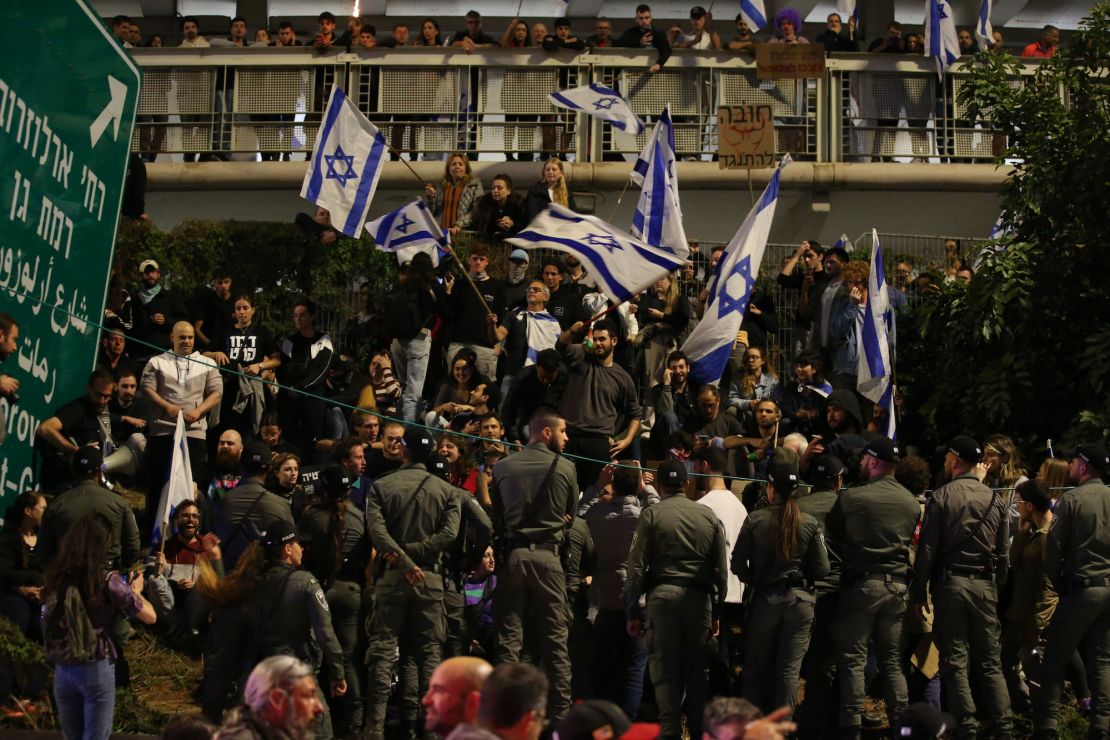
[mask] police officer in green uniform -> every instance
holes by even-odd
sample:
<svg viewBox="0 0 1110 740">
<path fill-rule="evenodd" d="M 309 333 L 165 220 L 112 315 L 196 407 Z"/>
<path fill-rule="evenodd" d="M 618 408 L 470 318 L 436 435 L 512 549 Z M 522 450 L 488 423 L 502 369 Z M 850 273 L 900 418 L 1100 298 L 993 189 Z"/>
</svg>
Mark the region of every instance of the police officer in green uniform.
<svg viewBox="0 0 1110 740">
<path fill-rule="evenodd" d="M 810 643 L 802 665 L 802 676 L 806 685 L 805 698 L 795 715 L 801 737 L 822 736 L 822 730 L 836 725 L 836 703 L 837 655 L 833 639 L 833 624 L 836 618 L 840 577 L 840 561 L 835 548 L 828 538 L 827 517 L 837 500 L 846 470 L 840 459 L 832 455 L 822 455 L 809 465 L 808 477 L 813 486 L 798 488 L 795 497 L 799 510 L 814 517 L 826 538 L 826 548 L 830 565 L 829 574 L 815 582 L 816 599 Z"/>
<path fill-rule="evenodd" d="M 432 673 L 440 661 L 445 634 L 444 595 L 442 554 L 455 540 L 459 528 L 460 507 L 452 486 L 427 470 L 425 463 L 435 449 L 435 441 L 428 431 L 411 427 L 404 434 L 404 465 L 376 480 L 366 498 L 366 526 L 381 563 L 375 583 L 376 604 L 370 622 L 366 720 L 367 734 L 372 738 L 383 738 L 392 671 L 399 643 L 415 657 L 420 669 L 420 696 L 425 692 Z"/>
<path fill-rule="evenodd" d="M 291 655 L 315 667 L 318 672 L 322 666 L 331 678 L 330 687 L 332 697 L 342 697 L 347 691 L 344 669 L 343 651 L 333 629 L 329 606 L 319 581 L 309 572 L 301 569 L 303 548 L 294 525 L 290 522 L 281 519 L 271 522 L 261 534 L 260 541 L 265 551 L 266 561 L 250 609 L 251 630 L 255 640 L 255 657 L 257 661 L 275 655 Z M 316 737 L 325 740 L 333 736 L 330 716 L 326 711 L 317 720 L 315 729 Z M 318 686 L 321 704 L 327 706 Z"/>
<path fill-rule="evenodd" d="M 784 705 L 795 706 L 802 661 L 808 648 L 814 615 L 815 582 L 828 576 L 829 563 L 823 535 L 816 519 L 801 511 L 793 494 L 801 483 L 796 462 L 779 461 L 770 465 L 766 493 L 769 505 L 750 514 L 745 521 L 737 540 L 731 563 L 733 572 L 752 588 L 753 593 L 745 628 L 745 656 L 742 678 L 742 696 L 767 712 Z"/>
<path fill-rule="evenodd" d="M 688 473 L 683 462 L 669 458 L 659 466 L 655 482 L 661 494 L 661 502 L 643 510 L 637 524 L 626 566 L 625 601 L 629 635 L 636 636 L 646 629 L 646 640 L 649 653 L 649 674 L 654 686 L 662 739 L 676 740 L 682 737 L 682 711 L 685 704 L 689 736 L 701 738 L 702 714 L 708 695 L 706 676 L 711 638 L 719 629 L 718 614 L 726 596 L 728 584 L 728 551 L 724 528 L 714 511 L 683 495 Z M 640 601 L 646 593 L 647 601 L 645 629 Z"/>
<path fill-rule="evenodd" d="M 138 561 L 140 554 L 140 538 L 134 514 L 122 497 L 104 487 L 101 452 L 96 447 L 82 447 L 73 455 L 72 470 L 78 481 L 76 486 L 57 496 L 49 503 L 43 517 L 38 538 L 37 556 L 46 565 L 56 556 L 58 543 L 74 525 L 88 515 L 96 515 L 109 527 L 111 534 L 108 554 L 111 567 L 126 570 Z"/>
<path fill-rule="evenodd" d="M 567 540 L 567 530 L 577 508 L 579 488 L 574 464 L 560 455 L 567 441 L 566 422 L 553 411 L 542 409 L 535 413 L 529 423 L 530 439 L 524 449 L 497 462 L 493 468 L 492 519 L 498 544 L 499 575 L 494 605 L 498 662 L 517 662 L 523 648 L 524 620 L 531 613 L 536 621 L 534 634 L 543 666 L 549 681 L 548 715 L 557 720 L 569 712 L 571 695 L 571 667 L 568 649 L 569 613 L 564 570 L 561 559 Z"/>
<path fill-rule="evenodd" d="M 935 490 L 926 508 L 916 556 L 912 595 L 918 614 L 924 619 L 928 614 L 926 599 L 931 586 L 935 614 L 934 629 L 941 662 L 941 677 L 947 700 L 947 708 L 957 720 L 959 737 L 975 737 L 979 727 L 977 714 L 985 719 L 997 738 L 1010 738 L 1011 726 L 1009 694 L 1001 668 L 997 584 L 1005 582 L 1009 533 L 1008 494 L 985 487 L 971 471 L 982 459 L 982 449 L 974 439 L 960 435 L 939 451 L 945 451 L 944 470 L 949 482 Z M 974 666 L 980 708 L 977 713 L 969 681 L 970 666 Z"/>
<path fill-rule="evenodd" d="M 864 670 L 872 638 L 884 684 L 886 707 L 891 726 L 908 703 L 907 683 L 901 665 L 901 633 L 907 607 L 909 576 L 909 554 L 920 511 L 916 498 L 893 478 L 900 451 L 890 439 L 883 437 L 868 442 L 860 458 L 859 474 L 865 485 L 843 491 L 829 515 L 827 535 L 841 557 L 841 587 L 835 631 L 835 642 L 839 653 L 840 697 L 839 724 L 843 737 L 859 737 L 865 690 Z"/>
<path fill-rule="evenodd" d="M 332 623 L 343 651 L 344 669 L 348 690 L 340 707 L 343 721 L 335 723 L 337 728 L 346 729 L 350 735 L 361 732 L 364 720 L 360 657 L 355 650 L 359 643 L 360 611 L 366 566 L 371 552 L 363 512 L 348 499 L 355 479 L 340 466 L 330 466 L 321 473 L 320 494 L 309 498 L 297 528 L 307 543 L 303 566 L 318 579 L 326 590 L 325 596 L 332 614 Z"/>
<path fill-rule="evenodd" d="M 1077 485 L 1062 495 L 1054 511 L 1056 524 L 1049 532 L 1045 552 L 1045 572 L 1055 583 L 1059 600 L 1048 634 L 1041 688 L 1035 702 L 1035 722 L 1038 737 L 1056 737 L 1056 712 L 1068 659 L 1081 643 L 1086 647 L 1085 663 L 1091 675 L 1092 704 L 1088 738 L 1110 737 L 1110 490 L 1101 479 L 1110 468 L 1110 455 L 1103 444 L 1081 444 L 1070 456 L 1069 480 Z"/>
</svg>

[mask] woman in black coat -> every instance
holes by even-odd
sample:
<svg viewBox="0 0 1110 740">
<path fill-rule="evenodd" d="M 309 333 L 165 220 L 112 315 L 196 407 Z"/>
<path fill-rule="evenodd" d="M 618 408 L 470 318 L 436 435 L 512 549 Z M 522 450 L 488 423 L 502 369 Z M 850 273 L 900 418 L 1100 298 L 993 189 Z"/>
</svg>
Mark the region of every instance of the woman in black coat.
<svg viewBox="0 0 1110 740">
<path fill-rule="evenodd" d="M 489 191 L 480 198 L 476 207 L 474 226 L 479 237 L 488 242 L 497 242 L 516 234 L 526 225 L 526 219 L 522 199 L 512 191 L 512 179 L 506 174 L 498 174 L 494 178 Z"/>
</svg>

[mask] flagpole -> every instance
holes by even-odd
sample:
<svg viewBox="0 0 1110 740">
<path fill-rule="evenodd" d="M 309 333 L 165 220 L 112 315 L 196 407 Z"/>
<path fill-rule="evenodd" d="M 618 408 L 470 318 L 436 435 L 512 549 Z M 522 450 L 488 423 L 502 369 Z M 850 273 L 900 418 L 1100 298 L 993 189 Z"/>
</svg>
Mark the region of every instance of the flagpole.
<svg viewBox="0 0 1110 740">
<path fill-rule="evenodd" d="M 484 298 L 476 284 L 471 277 L 469 272 L 459 259 L 454 249 L 448 246 L 448 251 L 466 278 L 487 314 L 492 314 L 494 313 Z M 423 188 L 425 181 L 419 175 L 394 147 L 386 143 L 389 151 L 397 155 L 399 159 L 413 175 L 418 181 Z M 492 335 L 492 328 L 489 330 Z"/>
<path fill-rule="evenodd" d="M 612 222 L 617 209 L 620 205 L 631 183 L 630 177 L 626 182 L 614 205 L 614 206 L 607 220 Z"/>
</svg>

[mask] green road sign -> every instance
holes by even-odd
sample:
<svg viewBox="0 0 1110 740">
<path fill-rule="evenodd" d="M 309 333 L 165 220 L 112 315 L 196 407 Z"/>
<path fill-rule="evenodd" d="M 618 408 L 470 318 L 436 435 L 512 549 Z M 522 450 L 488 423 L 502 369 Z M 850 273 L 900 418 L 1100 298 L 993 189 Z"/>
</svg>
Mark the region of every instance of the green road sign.
<svg viewBox="0 0 1110 740">
<path fill-rule="evenodd" d="M 19 380 L 18 399 L 0 399 L 0 435 L 0 505 L 36 483 L 33 450 L 36 427 L 59 407 L 82 394 L 87 377 L 94 365 L 118 220 L 141 75 L 128 53 L 120 47 L 84 0 L 56 0 L 50 3 L 0 2 L 0 25 L 12 31 L 0 63 L 0 311 L 14 316 L 20 328 L 16 351 L 0 363 L 0 372 Z"/>
</svg>

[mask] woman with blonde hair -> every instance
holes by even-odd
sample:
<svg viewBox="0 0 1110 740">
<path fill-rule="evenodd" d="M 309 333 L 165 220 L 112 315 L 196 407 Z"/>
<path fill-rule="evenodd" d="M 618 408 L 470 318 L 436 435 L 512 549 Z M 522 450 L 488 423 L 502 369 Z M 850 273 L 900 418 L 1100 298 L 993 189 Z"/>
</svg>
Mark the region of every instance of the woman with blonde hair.
<svg viewBox="0 0 1110 740">
<path fill-rule="evenodd" d="M 556 157 L 552 157 L 544 162 L 540 180 L 533 184 L 529 190 L 525 199 L 525 220 L 529 222 L 549 204 L 556 203 L 568 208 L 573 211 L 577 210 L 576 203 L 566 184 L 563 161 Z"/>
<path fill-rule="evenodd" d="M 996 434 L 990 436 L 984 441 L 982 463 L 987 470 L 983 483 L 991 488 L 1011 489 L 1028 479 L 1026 472 L 1021 463 L 1020 455 L 1012 439 L 1005 435 Z"/>
<path fill-rule="evenodd" d="M 1045 460 L 1041 465 L 1036 475 L 1036 479 L 1044 481 L 1049 487 L 1050 494 L 1054 501 L 1058 500 L 1067 488 L 1071 487 L 1068 478 L 1069 463 L 1066 459 L 1053 457 Z"/>
<path fill-rule="evenodd" d="M 443 228 L 453 234 L 470 227 L 473 216 L 474 207 L 483 194 L 483 188 L 480 180 L 472 174 L 470 162 L 465 153 L 455 152 L 448 159 L 445 165 L 444 177 L 438 184 L 429 182 L 425 184 L 424 200 L 433 215 Z"/>
</svg>

